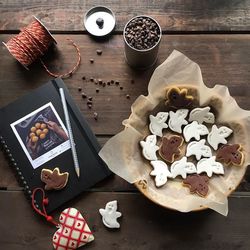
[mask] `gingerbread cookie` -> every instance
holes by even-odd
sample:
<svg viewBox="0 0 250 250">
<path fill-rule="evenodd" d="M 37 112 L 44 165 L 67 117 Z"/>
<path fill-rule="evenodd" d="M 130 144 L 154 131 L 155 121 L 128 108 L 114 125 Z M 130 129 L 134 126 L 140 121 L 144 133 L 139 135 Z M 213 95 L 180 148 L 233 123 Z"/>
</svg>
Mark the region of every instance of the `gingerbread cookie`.
<svg viewBox="0 0 250 250">
<path fill-rule="evenodd" d="M 159 148 L 156 144 L 157 141 L 156 136 L 157 135 L 151 135 L 147 136 L 145 141 L 140 141 L 140 144 L 143 149 L 142 151 L 143 155 L 146 159 L 151 161 L 153 160 L 157 160 L 156 152 Z"/>
<path fill-rule="evenodd" d="M 162 161 L 158 160 L 156 161 L 152 161 L 150 162 L 154 169 L 150 174 L 151 176 L 155 176 L 155 182 L 157 187 L 163 186 L 167 181 L 168 179 L 166 178 L 170 177 L 171 179 L 172 175 L 168 169 L 168 167 L 166 163 Z"/>
<path fill-rule="evenodd" d="M 190 107 L 193 103 L 194 98 L 192 97 L 194 96 L 187 95 L 187 89 L 184 89 L 186 88 L 180 90 L 178 87 L 174 87 L 170 89 L 169 89 L 166 96 L 167 100 L 165 104 L 177 109 Z"/>
<path fill-rule="evenodd" d="M 188 109 L 180 109 L 175 112 L 171 111 L 169 113 L 170 117 L 168 125 L 171 130 L 178 133 L 182 133 L 182 126 L 188 124 L 187 120 L 185 120 L 188 114 Z"/>
<path fill-rule="evenodd" d="M 197 164 L 197 174 L 199 174 L 205 172 L 206 172 L 207 176 L 210 177 L 211 177 L 213 173 L 218 174 L 224 174 L 224 169 L 222 164 L 218 162 L 215 161 L 216 156 L 211 156 L 213 157 L 201 159 Z"/>
<path fill-rule="evenodd" d="M 223 126 L 219 128 L 215 125 L 213 125 L 212 128 L 211 132 L 209 133 L 207 137 L 208 143 L 212 146 L 214 150 L 217 150 L 219 144 L 226 144 L 227 142 L 226 138 L 234 131 L 225 126 Z"/>
<path fill-rule="evenodd" d="M 164 128 L 168 128 L 168 125 L 165 123 L 168 117 L 168 112 L 160 112 L 155 116 L 151 115 L 149 116 L 150 122 L 149 129 L 151 132 L 151 133 L 160 137 L 162 137 L 162 131 Z"/>
<path fill-rule="evenodd" d="M 162 142 L 159 151 L 159 153 L 162 158 L 168 162 L 172 163 L 174 160 L 175 156 L 179 155 L 180 153 L 180 147 L 182 146 L 183 142 L 184 141 L 182 137 L 177 135 L 174 135 L 168 138 L 165 135 L 162 139 Z"/>
<path fill-rule="evenodd" d="M 202 197 L 204 197 L 207 195 L 208 191 L 208 185 L 209 179 L 207 176 L 195 174 L 193 175 L 188 176 L 186 180 L 183 180 L 183 184 L 184 186 L 188 186 L 190 190 L 190 193 L 195 193 Z"/>
<path fill-rule="evenodd" d="M 242 148 L 240 144 L 227 144 L 220 147 L 217 152 L 216 159 L 217 160 L 226 164 L 227 165 L 232 164 L 236 166 L 241 166 L 244 161 L 244 155 L 242 151 Z"/>
<path fill-rule="evenodd" d="M 206 145 L 205 144 L 205 139 L 201 139 L 203 140 L 197 141 L 199 142 L 195 141 L 189 143 L 186 150 L 186 156 L 188 157 L 192 155 L 194 155 L 198 161 L 199 159 L 200 161 L 201 157 L 210 157 L 212 156 L 212 152 L 210 147 Z"/>
<path fill-rule="evenodd" d="M 215 122 L 215 118 L 214 114 L 210 112 L 210 107 L 206 107 L 202 108 L 196 108 L 191 111 L 189 117 L 189 121 L 196 121 L 201 124 L 204 122 L 213 124 Z"/>
<path fill-rule="evenodd" d="M 51 189 L 59 190 L 65 187 L 68 181 L 69 172 L 62 173 L 61 174 L 59 168 L 55 168 L 53 171 L 49 169 L 42 169 L 41 174 L 41 180 L 46 184 L 45 186 L 45 190 L 53 190 Z"/>
<path fill-rule="evenodd" d="M 184 156 L 181 160 L 174 162 L 171 166 L 171 170 L 172 178 L 174 178 L 179 175 L 181 175 L 184 180 L 187 176 L 187 174 L 191 174 L 196 173 L 196 169 L 194 164 L 191 162 L 187 162 L 187 157 Z"/>
<path fill-rule="evenodd" d="M 185 126 L 183 130 L 183 134 L 186 142 L 188 142 L 193 138 L 195 138 L 196 141 L 200 140 L 200 137 L 208 134 L 209 132 L 206 126 L 202 124 L 200 124 L 196 121 L 193 121 L 192 123 Z"/>
</svg>

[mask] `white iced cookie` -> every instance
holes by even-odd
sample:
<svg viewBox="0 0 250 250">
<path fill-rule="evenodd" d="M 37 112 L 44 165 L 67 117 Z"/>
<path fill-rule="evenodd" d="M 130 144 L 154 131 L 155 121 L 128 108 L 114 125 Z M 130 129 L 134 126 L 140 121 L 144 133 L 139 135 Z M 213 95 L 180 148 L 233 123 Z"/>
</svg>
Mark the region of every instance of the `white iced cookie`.
<svg viewBox="0 0 250 250">
<path fill-rule="evenodd" d="M 153 160 L 157 160 L 157 157 L 156 152 L 159 148 L 156 144 L 157 141 L 156 136 L 157 135 L 150 135 L 148 136 L 147 136 L 145 141 L 140 141 L 140 144 L 143 149 L 142 151 L 143 155 L 146 159 L 151 161 Z"/>
<path fill-rule="evenodd" d="M 210 157 L 212 156 L 212 152 L 210 147 L 204 144 L 206 143 L 205 139 L 203 139 L 199 141 L 194 141 L 189 143 L 187 146 L 186 152 L 186 156 L 188 157 L 192 155 L 194 155 L 198 161 L 199 159 L 200 161 L 201 157 Z"/>
<path fill-rule="evenodd" d="M 167 181 L 168 179 L 167 180 L 168 176 L 170 179 L 172 176 L 172 175 L 168 169 L 168 167 L 166 163 L 162 161 L 158 160 L 156 161 L 152 161 L 150 162 L 154 169 L 150 174 L 151 176 L 155 176 L 155 182 L 157 187 L 163 186 Z"/>
<path fill-rule="evenodd" d="M 164 128 L 168 128 L 168 126 L 165 122 L 167 121 L 168 116 L 168 112 L 160 112 L 155 116 L 151 115 L 149 116 L 150 122 L 149 129 L 151 132 L 151 133 L 160 137 L 162 137 L 162 131 Z"/>
<path fill-rule="evenodd" d="M 207 135 L 209 132 L 206 126 L 202 124 L 200 124 L 196 121 L 193 121 L 192 123 L 185 126 L 183 130 L 183 134 L 186 142 L 189 142 L 191 138 L 195 138 L 196 141 L 200 140 L 200 137 L 204 135 Z"/>
<path fill-rule="evenodd" d="M 196 169 L 195 165 L 191 162 L 187 162 L 187 157 L 184 156 L 181 160 L 174 162 L 171 166 L 171 170 L 172 178 L 175 178 L 176 176 L 181 175 L 183 179 L 186 179 L 187 175 L 187 174 L 191 174 L 196 173 Z"/>
<path fill-rule="evenodd" d="M 182 126 L 188 124 L 187 120 L 185 120 L 188 114 L 188 109 L 180 109 L 175 112 L 171 111 L 170 110 L 169 115 L 170 117 L 168 125 L 171 130 L 178 133 L 182 133 Z"/>
<path fill-rule="evenodd" d="M 208 134 L 207 139 L 208 143 L 212 146 L 214 150 L 217 150 L 219 144 L 226 144 L 227 142 L 226 138 L 234 131 L 225 126 L 223 126 L 219 128 L 215 125 L 213 125 L 212 128 L 211 132 Z"/>
<path fill-rule="evenodd" d="M 203 108 L 196 108 L 191 111 L 189 117 L 189 121 L 196 121 L 201 124 L 204 122 L 213 124 L 215 121 L 215 117 L 213 113 L 209 112 L 210 111 L 210 107 L 205 107 Z"/>
<path fill-rule="evenodd" d="M 215 161 L 216 156 L 209 157 L 211 158 L 205 159 L 205 158 L 200 160 L 197 164 L 197 174 L 199 174 L 205 172 L 206 172 L 207 176 L 210 177 L 211 177 L 213 173 L 218 174 L 224 174 L 224 169 L 222 164 L 218 162 Z"/>
<path fill-rule="evenodd" d="M 123 215 L 119 212 L 117 212 L 117 201 L 115 200 L 113 201 L 111 201 L 106 204 L 105 209 L 99 209 L 99 213 L 101 214 L 102 218 L 103 224 L 109 228 L 120 228 L 120 224 L 117 222 L 117 218 L 121 217 Z"/>
</svg>

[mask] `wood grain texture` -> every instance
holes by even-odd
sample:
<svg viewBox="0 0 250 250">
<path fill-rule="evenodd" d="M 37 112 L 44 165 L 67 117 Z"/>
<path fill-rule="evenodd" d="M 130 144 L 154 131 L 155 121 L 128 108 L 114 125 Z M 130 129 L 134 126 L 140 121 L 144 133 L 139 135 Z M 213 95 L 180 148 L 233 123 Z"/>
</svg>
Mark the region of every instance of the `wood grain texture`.
<svg viewBox="0 0 250 250">
<path fill-rule="evenodd" d="M 63 208 L 70 207 L 74 207 L 80 210 L 87 221 L 96 239 L 90 244 L 85 246 L 85 249 L 134 250 L 134 249 L 143 250 L 183 249 L 190 250 L 197 250 L 224 249 L 233 250 L 235 249 L 246 250 L 250 248 L 250 242 L 249 235 L 250 225 L 245 220 L 250 217 L 250 197 L 243 197 L 239 198 L 229 197 L 229 212 L 228 217 L 224 217 L 216 213 L 209 210 L 185 214 L 168 210 L 160 207 L 147 200 L 140 194 L 114 193 L 85 193 L 80 197 L 62 207 L 57 213 L 53 215 L 56 220 Z M 56 228 L 48 224 L 45 220 L 34 213 L 21 192 L 6 192 L 0 191 L 0 200 L 5 202 L 0 202 L 0 232 L 0 244 L 2 249 L 15 250 L 25 249 L 26 250 L 35 250 L 52 249 L 52 245 L 51 240 Z M 108 230 L 102 223 L 100 214 L 98 212 L 99 208 L 103 208 L 107 201 L 118 200 L 118 209 L 122 212 L 123 216 L 119 221 L 122 227 L 118 230 Z"/>
<path fill-rule="evenodd" d="M 160 24 L 164 32 L 178 32 L 182 31 L 187 32 L 197 31 L 195 32 L 242 31 L 249 32 L 250 28 L 250 2 L 246 0 L 233 0 L 229 1 L 203 0 L 198 1 L 194 0 L 177 0 L 155 1 L 141 0 L 143 1 L 123 0 L 111 1 L 107 0 L 103 1 L 99 0 L 87 0 L 83 1 L 79 0 L 41 1 L 42 0 L 28 1 L 2 0 L 0 3 L 0 9 L 1 13 L 0 20 L 0 31 L 13 30 L 17 30 L 30 22 L 32 14 L 41 19 L 48 28 L 52 31 L 61 31 L 68 32 L 84 30 L 83 21 L 83 16 L 87 10 L 96 5 L 104 5 L 112 9 L 115 13 L 117 22 L 116 31 L 122 32 L 127 21 L 131 18 L 137 15 L 149 15 L 155 18 Z"/>
</svg>

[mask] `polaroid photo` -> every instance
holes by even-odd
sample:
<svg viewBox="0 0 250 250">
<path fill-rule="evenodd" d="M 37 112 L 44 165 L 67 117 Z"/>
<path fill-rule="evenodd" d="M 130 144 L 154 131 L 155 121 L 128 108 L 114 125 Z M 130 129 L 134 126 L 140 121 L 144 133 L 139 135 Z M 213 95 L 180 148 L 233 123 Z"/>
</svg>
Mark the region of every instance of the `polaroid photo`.
<svg viewBox="0 0 250 250">
<path fill-rule="evenodd" d="M 30 162 L 33 168 L 35 169 L 59 155 L 66 151 L 66 150 L 70 149 L 70 143 L 67 130 L 65 126 L 59 116 L 52 103 L 49 102 L 18 120 L 14 122 L 10 125 L 17 139 Z"/>
</svg>

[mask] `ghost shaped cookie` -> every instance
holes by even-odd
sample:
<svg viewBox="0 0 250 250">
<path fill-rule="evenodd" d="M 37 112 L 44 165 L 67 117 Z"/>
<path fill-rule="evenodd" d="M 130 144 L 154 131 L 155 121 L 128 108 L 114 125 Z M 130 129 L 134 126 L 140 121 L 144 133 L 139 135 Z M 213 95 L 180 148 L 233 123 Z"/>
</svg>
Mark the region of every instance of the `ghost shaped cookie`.
<svg viewBox="0 0 250 250">
<path fill-rule="evenodd" d="M 205 139 L 201 139 L 203 140 L 190 142 L 187 146 L 186 152 L 186 156 L 188 157 L 192 155 L 194 155 L 198 161 L 199 159 L 200 161 L 201 157 L 210 157 L 212 156 L 212 152 L 210 147 L 206 145 L 205 144 Z"/>
<path fill-rule="evenodd" d="M 157 135 L 150 135 L 148 136 L 147 136 L 145 141 L 140 141 L 140 144 L 142 148 L 142 153 L 144 157 L 148 160 L 152 161 L 153 160 L 157 160 L 157 157 L 156 152 L 159 148 L 156 144 L 157 141 L 156 136 Z"/>
<path fill-rule="evenodd" d="M 196 141 L 200 140 L 200 137 L 208 134 L 209 132 L 206 126 L 202 124 L 200 124 L 196 121 L 193 121 L 192 123 L 185 126 L 183 130 L 183 134 L 186 142 L 188 142 L 193 138 L 195 138 Z"/>
<path fill-rule="evenodd" d="M 59 168 L 55 168 L 53 171 L 49 169 L 42 169 L 41 174 L 41 180 L 46 184 L 45 186 L 45 190 L 53 190 L 51 189 L 59 190 L 65 187 L 68 181 L 68 180 L 69 173 L 68 172 L 60 173 L 60 172 Z"/>
<path fill-rule="evenodd" d="M 191 162 L 187 162 L 187 157 L 184 156 L 181 160 L 174 162 L 171 166 L 171 170 L 172 178 L 174 178 L 179 175 L 182 176 L 183 179 L 186 179 L 187 175 L 187 174 L 191 174 L 196 173 L 196 169 L 195 165 Z"/>
<path fill-rule="evenodd" d="M 185 120 L 188 114 L 188 109 L 180 109 L 175 112 L 171 111 L 170 110 L 169 115 L 170 117 L 168 125 L 171 130 L 178 133 L 182 133 L 182 126 L 188 124 L 187 120 Z"/>
<path fill-rule="evenodd" d="M 101 214 L 103 223 L 106 227 L 111 228 L 120 228 L 120 225 L 118 221 L 117 223 L 117 218 L 121 217 L 122 215 L 121 213 L 117 211 L 117 201 L 115 200 L 113 201 L 111 201 L 106 204 L 105 209 L 99 209 L 99 213 Z"/>
<path fill-rule="evenodd" d="M 217 160 L 226 164 L 227 165 L 233 164 L 233 165 L 237 166 L 241 166 L 244 161 L 244 155 L 242 151 L 242 148 L 240 144 L 225 144 L 227 145 L 223 145 L 217 150 L 216 159 Z"/>
<path fill-rule="evenodd" d="M 180 154 L 180 147 L 182 146 L 183 142 L 184 141 L 182 137 L 177 135 L 172 135 L 174 136 L 170 136 L 169 138 L 165 136 L 162 138 L 162 142 L 160 146 L 159 153 L 162 158 L 166 161 L 172 163 L 174 160 L 175 156 L 176 156 Z"/>
<path fill-rule="evenodd" d="M 212 128 L 211 132 L 208 134 L 207 139 L 208 143 L 211 145 L 214 150 L 217 150 L 219 144 L 226 144 L 227 142 L 226 138 L 234 131 L 225 126 L 223 126 L 219 128 L 215 125 L 213 125 Z"/>
<path fill-rule="evenodd" d="M 210 111 L 210 107 L 205 107 L 203 108 L 196 108 L 191 111 L 189 117 L 189 121 L 196 121 L 201 124 L 204 122 L 213 124 L 215 121 L 215 117 L 213 113 L 211 112 Z"/>
<path fill-rule="evenodd" d="M 184 88 L 180 90 L 178 87 L 174 87 L 170 89 L 169 89 L 166 96 L 167 99 L 165 104 L 171 107 L 178 109 L 182 108 L 186 108 L 192 106 L 194 98 L 192 97 L 194 96 L 187 95 L 187 89 Z"/>
<path fill-rule="evenodd" d="M 155 182 L 157 187 L 161 187 L 162 186 L 167 182 L 168 178 L 171 178 L 172 176 L 172 175 L 168 169 L 168 167 L 166 163 L 162 161 L 158 160 L 156 161 L 152 161 L 150 162 L 154 169 L 150 174 L 151 176 L 155 176 Z"/>
<path fill-rule="evenodd" d="M 190 175 L 184 180 L 183 181 L 183 185 L 189 187 L 190 191 L 190 193 L 195 193 L 202 197 L 204 197 L 207 195 L 209 188 L 208 190 L 208 185 L 209 179 L 207 176 L 195 174 L 194 175 Z"/>
<path fill-rule="evenodd" d="M 166 122 L 168 117 L 168 112 L 160 112 L 155 116 L 151 115 L 149 116 L 150 122 L 149 129 L 151 132 L 151 133 L 160 137 L 162 137 L 162 131 L 164 128 L 168 128 L 168 126 Z"/>
<path fill-rule="evenodd" d="M 199 174 L 205 172 L 209 178 L 210 177 L 211 177 L 213 173 L 216 174 L 224 174 L 224 168 L 222 164 L 218 162 L 216 162 L 215 158 L 217 157 L 213 156 L 209 158 L 207 158 L 201 159 L 197 164 L 197 174 Z"/>
</svg>

